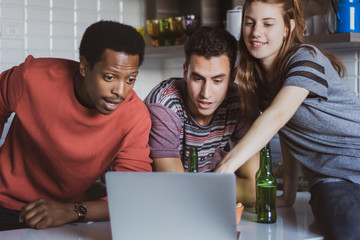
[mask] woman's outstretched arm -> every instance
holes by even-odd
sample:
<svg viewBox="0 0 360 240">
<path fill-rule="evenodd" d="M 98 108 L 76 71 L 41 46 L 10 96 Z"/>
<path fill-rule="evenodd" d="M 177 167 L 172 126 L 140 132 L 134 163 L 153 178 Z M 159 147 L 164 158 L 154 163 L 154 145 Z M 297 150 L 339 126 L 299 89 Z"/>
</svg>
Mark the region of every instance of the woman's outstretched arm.
<svg viewBox="0 0 360 240">
<path fill-rule="evenodd" d="M 247 133 L 226 156 L 219 164 L 215 170 L 215 172 L 226 173 L 233 173 L 249 159 L 255 154 L 261 150 L 271 139 L 291 118 L 302 103 L 309 93 L 307 89 L 295 86 L 286 86 L 281 89 L 271 104 L 255 121 Z"/>
</svg>

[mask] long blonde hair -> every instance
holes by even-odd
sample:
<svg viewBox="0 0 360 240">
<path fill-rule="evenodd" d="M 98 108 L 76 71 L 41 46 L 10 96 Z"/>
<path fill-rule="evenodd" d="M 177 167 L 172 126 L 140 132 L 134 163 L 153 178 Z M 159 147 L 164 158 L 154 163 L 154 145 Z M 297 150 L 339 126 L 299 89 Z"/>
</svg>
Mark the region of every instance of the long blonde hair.
<svg viewBox="0 0 360 240">
<path fill-rule="evenodd" d="M 245 115 L 251 118 L 257 115 L 259 111 L 263 111 L 271 102 L 279 90 L 285 78 L 285 71 L 280 71 L 273 76 L 275 80 L 271 85 L 267 83 L 264 70 L 259 60 L 253 57 L 248 50 L 245 44 L 243 35 L 242 33 L 239 41 L 240 59 L 238 73 L 238 81 L 239 85 L 241 109 Z M 261 2 L 271 4 L 281 4 L 283 11 L 283 17 L 286 28 L 290 30 L 290 21 L 292 18 L 296 22 L 294 29 L 287 34 L 279 51 L 275 60 L 274 69 L 285 69 L 287 63 L 290 58 L 300 46 L 299 44 L 310 43 L 304 39 L 303 35 L 306 29 L 306 25 L 303 16 L 303 9 L 302 0 L 245 0 L 243 10 L 244 14 L 246 10 L 253 2 Z M 331 62 L 333 66 L 342 78 L 345 74 L 345 68 L 342 62 L 337 58 L 318 47 Z"/>
</svg>

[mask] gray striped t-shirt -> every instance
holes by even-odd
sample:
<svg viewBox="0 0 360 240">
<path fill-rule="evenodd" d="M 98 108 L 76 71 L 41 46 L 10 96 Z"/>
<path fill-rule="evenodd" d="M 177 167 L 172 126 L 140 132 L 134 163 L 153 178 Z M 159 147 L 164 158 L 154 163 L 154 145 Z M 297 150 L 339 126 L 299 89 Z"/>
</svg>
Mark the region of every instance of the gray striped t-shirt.
<svg viewBox="0 0 360 240">
<path fill-rule="evenodd" d="M 360 100 L 353 91 L 344 84 L 344 80 L 340 78 L 330 62 L 317 48 L 313 47 L 314 52 L 307 48 L 301 47 L 290 59 L 287 66 L 287 75 L 283 86 L 296 86 L 304 88 L 310 91 L 309 95 L 302 104 L 290 120 L 279 132 L 279 136 L 286 144 L 291 153 L 304 167 L 305 174 L 310 177 L 310 186 L 319 181 L 325 181 L 348 180 L 360 184 Z"/>
</svg>

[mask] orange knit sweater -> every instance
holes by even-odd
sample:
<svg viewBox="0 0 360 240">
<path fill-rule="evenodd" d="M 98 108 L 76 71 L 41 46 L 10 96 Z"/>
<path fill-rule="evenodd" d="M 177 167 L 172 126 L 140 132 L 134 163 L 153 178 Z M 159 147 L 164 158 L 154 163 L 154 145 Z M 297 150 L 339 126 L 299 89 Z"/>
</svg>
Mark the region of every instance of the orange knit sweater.
<svg viewBox="0 0 360 240">
<path fill-rule="evenodd" d="M 147 145 L 151 123 L 148 110 L 133 90 L 122 104 L 110 115 L 99 114 L 96 110 L 86 108 L 79 104 L 75 97 L 73 87 L 73 77 L 79 66 L 78 62 L 63 59 L 45 58 L 36 59 L 31 56 L 22 64 L 0 74 L 0 130 L 12 112 L 16 113 L 7 137 L 3 145 L 0 149 L 0 206 L 7 208 L 19 210 L 23 205 L 38 198 L 45 198 L 65 202 L 86 200 L 87 191 L 94 181 L 106 171 L 110 166 L 117 171 L 151 171 L 151 162 Z"/>
</svg>

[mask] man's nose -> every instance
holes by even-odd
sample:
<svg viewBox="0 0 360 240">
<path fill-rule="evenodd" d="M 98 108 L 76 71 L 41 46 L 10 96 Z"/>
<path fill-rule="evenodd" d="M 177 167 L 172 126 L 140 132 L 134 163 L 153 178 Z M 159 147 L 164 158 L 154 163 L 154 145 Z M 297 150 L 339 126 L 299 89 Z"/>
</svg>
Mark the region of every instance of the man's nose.
<svg viewBox="0 0 360 240">
<path fill-rule="evenodd" d="M 115 81 L 111 92 L 119 97 L 123 97 L 127 94 L 125 94 L 126 90 L 126 85 L 124 81 L 120 80 L 119 81 Z"/>
<path fill-rule="evenodd" d="M 202 90 L 201 91 L 202 97 L 207 98 L 209 98 L 211 94 L 210 91 L 210 83 L 206 81 L 205 80 L 202 86 Z"/>
</svg>

